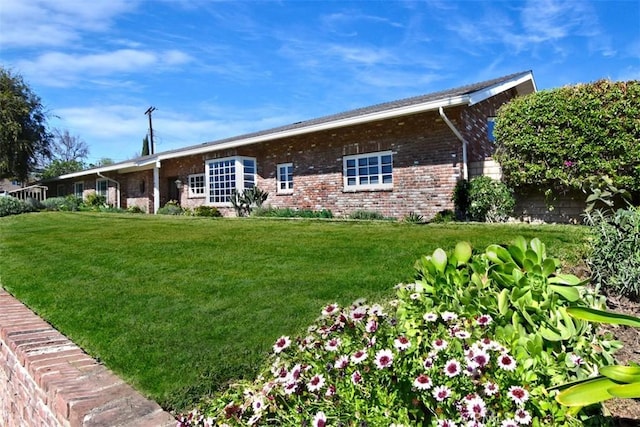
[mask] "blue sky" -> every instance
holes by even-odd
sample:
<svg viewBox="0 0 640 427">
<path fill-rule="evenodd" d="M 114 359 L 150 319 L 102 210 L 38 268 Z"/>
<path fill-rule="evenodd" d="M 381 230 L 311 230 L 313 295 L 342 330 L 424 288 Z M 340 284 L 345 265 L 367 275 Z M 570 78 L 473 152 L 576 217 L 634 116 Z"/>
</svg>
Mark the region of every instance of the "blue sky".
<svg viewBox="0 0 640 427">
<path fill-rule="evenodd" d="M 539 90 L 605 78 L 616 80 L 640 79 L 640 0 L 581 1 L 540 0 L 528 1 L 274 1 L 232 2 L 203 0 L 2 0 L 0 7 L 0 65 L 22 75 L 52 115 L 50 125 L 79 137 L 90 145 L 90 163 L 106 156 L 120 162 L 138 154 L 149 124 L 144 112 L 154 105 L 153 126 L 159 152 L 384 102 L 464 85 L 520 71 L 532 70 Z"/>
</svg>

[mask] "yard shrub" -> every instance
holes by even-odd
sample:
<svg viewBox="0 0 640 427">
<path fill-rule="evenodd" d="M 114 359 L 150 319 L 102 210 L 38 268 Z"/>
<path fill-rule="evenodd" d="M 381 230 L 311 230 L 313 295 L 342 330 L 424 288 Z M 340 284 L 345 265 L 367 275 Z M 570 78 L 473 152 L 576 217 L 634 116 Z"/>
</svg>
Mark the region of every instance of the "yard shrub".
<svg viewBox="0 0 640 427">
<path fill-rule="evenodd" d="M 437 213 L 431 221 L 433 223 L 445 223 L 452 222 L 456 220 L 456 214 L 451 210 L 442 210 Z"/>
<path fill-rule="evenodd" d="M 192 212 L 193 216 L 202 217 L 222 217 L 222 215 L 216 207 L 202 205 L 194 208 Z"/>
<path fill-rule="evenodd" d="M 357 210 L 353 212 L 348 216 L 349 219 L 358 220 L 386 220 L 382 213 L 376 211 L 366 210 Z"/>
<path fill-rule="evenodd" d="M 170 200 L 162 207 L 158 209 L 157 214 L 164 215 L 182 215 L 184 212 L 183 208 L 179 205 L 177 201 Z"/>
<path fill-rule="evenodd" d="M 87 195 L 84 202 L 86 206 L 91 207 L 97 207 L 104 206 L 106 203 L 106 197 L 103 195 L 97 194 L 99 193 L 92 192 Z"/>
<path fill-rule="evenodd" d="M 512 212 L 515 205 L 515 199 L 512 190 L 504 183 L 486 176 L 480 176 L 470 180 L 468 191 L 468 206 L 467 213 L 470 219 L 474 221 L 487 222 L 502 222 L 506 221 Z"/>
<path fill-rule="evenodd" d="M 54 197 L 45 199 L 42 203 L 44 209 L 50 211 L 77 211 L 82 204 L 82 200 L 73 195 L 70 195 L 62 197 Z"/>
<path fill-rule="evenodd" d="M 412 224 L 419 224 L 424 223 L 424 218 L 423 216 L 412 211 L 403 218 L 403 222 L 404 222 Z"/>
<path fill-rule="evenodd" d="M 125 210 L 129 213 L 137 214 L 144 213 L 145 213 L 145 210 L 142 208 L 136 205 L 132 205 L 134 206 L 130 206 Z"/>
<path fill-rule="evenodd" d="M 206 401 L 197 409 L 181 418 L 182 425 L 300 425 L 383 426 L 391 425 L 457 426 L 580 425 L 580 420 L 573 417 L 554 398 L 546 387 L 590 376 L 601 366 L 613 363 L 612 353 L 617 345 L 606 336 L 597 335 L 590 323 L 568 317 L 567 306 L 601 307 L 605 301 L 585 287 L 576 276 L 559 273 L 559 261 L 546 256 L 544 245 L 537 239 L 528 242 L 521 238 L 509 246 L 492 245 L 475 255 L 467 243 L 459 243 L 451 255 L 440 249 L 416 261 L 416 280 L 412 283 L 398 285 L 396 299 L 382 305 L 359 302 L 344 308 L 332 303 L 324 307 L 318 320 L 300 337 L 283 336 L 276 340 L 267 364 L 255 381 L 242 380 L 231 385 L 227 391 Z"/>
<path fill-rule="evenodd" d="M 495 158 L 501 164 L 504 181 L 512 187 L 534 186 L 545 191 L 565 191 L 569 189 L 582 189 L 582 185 L 590 176 L 609 175 L 616 186 L 640 195 L 640 127 L 637 119 L 640 115 L 640 81 L 614 82 L 605 80 L 542 91 L 514 99 L 500 108 L 496 117 L 495 133 L 497 144 Z"/>
<path fill-rule="evenodd" d="M 592 236 L 591 240 L 592 250 L 588 258 L 587 262 L 592 272 L 592 276 L 595 283 L 600 285 L 606 291 L 624 295 L 636 301 L 640 299 L 640 207 L 629 207 L 625 209 L 619 209 L 614 212 L 598 210 L 586 214 L 587 222 L 591 227 Z"/>
<path fill-rule="evenodd" d="M 19 214 L 29 212 L 33 210 L 27 203 L 17 198 L 10 196 L 0 196 L 0 217 Z"/>
<path fill-rule="evenodd" d="M 319 211 L 308 209 L 296 209 L 288 208 L 260 207 L 262 208 L 257 208 L 252 211 L 252 215 L 258 217 L 296 218 L 324 218 L 329 219 L 334 217 L 331 211 L 327 209 L 323 209 Z"/>
</svg>

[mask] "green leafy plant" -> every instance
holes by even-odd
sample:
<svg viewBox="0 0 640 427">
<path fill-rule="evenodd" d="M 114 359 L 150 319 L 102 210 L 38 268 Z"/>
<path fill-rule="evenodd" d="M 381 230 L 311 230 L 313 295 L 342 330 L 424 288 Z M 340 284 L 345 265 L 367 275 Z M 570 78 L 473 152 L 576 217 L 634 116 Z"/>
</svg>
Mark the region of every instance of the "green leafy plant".
<svg viewBox="0 0 640 427">
<path fill-rule="evenodd" d="M 269 193 L 262 190 L 257 187 L 251 187 L 240 192 L 235 189 L 229 199 L 238 217 L 247 216 L 251 215 L 253 209 L 262 207 L 263 203 L 267 200 Z"/>
<path fill-rule="evenodd" d="M 192 212 L 193 216 L 204 217 L 222 217 L 222 215 L 220 211 L 215 207 L 203 205 L 194 208 Z"/>
<path fill-rule="evenodd" d="M 637 194 L 640 190 L 640 133 L 636 118 L 640 116 L 640 81 L 616 82 L 601 80 L 596 82 L 542 91 L 514 99 L 499 109 L 494 130 L 498 146 L 494 156 L 501 166 L 505 182 L 513 188 L 533 186 L 544 191 L 548 189 L 556 192 L 582 188 L 584 182 L 594 175 L 608 175 L 615 187 L 625 189 Z"/>
<path fill-rule="evenodd" d="M 439 211 L 432 219 L 431 222 L 434 223 L 445 223 L 452 222 L 456 220 L 456 216 L 454 212 L 450 210 L 441 210 L 443 211 Z"/>
<path fill-rule="evenodd" d="M 0 196 L 0 217 L 12 215 L 16 215 L 32 211 L 32 208 L 25 202 L 21 200 L 11 196 Z"/>
<path fill-rule="evenodd" d="M 424 223 L 424 218 L 423 216 L 412 211 L 403 218 L 403 222 L 409 223 L 412 224 L 419 224 Z"/>
<path fill-rule="evenodd" d="M 613 291 L 635 300 L 640 299 L 640 207 L 630 207 L 626 209 L 618 209 L 614 213 L 598 210 L 588 213 L 586 218 L 592 233 L 591 244 L 592 250 L 587 259 L 587 263 L 591 269 L 593 281 L 607 291 Z"/>
<path fill-rule="evenodd" d="M 144 213 L 145 213 L 145 210 L 139 206 L 135 205 L 131 206 L 130 206 L 125 210 L 129 213 L 137 214 Z"/>
<path fill-rule="evenodd" d="M 555 396 L 557 401 L 563 405 L 577 408 L 574 412 L 579 411 L 582 407 L 605 401 L 614 398 L 640 398 L 640 365 L 635 364 L 628 366 L 615 365 L 602 367 L 599 371 L 599 376 L 555 387 L 563 391 Z M 586 321 L 630 326 L 640 328 L 640 318 L 617 313 L 580 307 L 567 308 L 568 314 L 572 317 Z"/>
<path fill-rule="evenodd" d="M 162 207 L 158 209 L 157 214 L 162 215 L 183 215 L 184 213 L 184 209 L 180 206 L 178 202 L 174 200 L 170 200 Z"/>
<path fill-rule="evenodd" d="M 468 195 L 468 214 L 471 220 L 483 222 L 502 222 L 506 221 L 512 212 L 515 205 L 515 199 L 513 195 L 513 191 L 506 186 L 503 182 L 495 180 L 487 176 L 481 176 L 472 179 L 469 184 Z"/>
<path fill-rule="evenodd" d="M 348 218 L 354 220 L 384 220 L 386 219 L 382 213 L 376 211 L 366 210 L 357 210 L 349 214 Z"/>
<path fill-rule="evenodd" d="M 86 206 L 91 207 L 98 207 L 106 205 L 106 197 L 95 192 L 90 192 L 86 197 L 84 202 Z"/>
<path fill-rule="evenodd" d="M 258 217 L 294 218 L 323 218 L 327 219 L 334 217 L 331 211 L 327 209 L 323 209 L 319 211 L 308 209 L 277 208 L 271 207 L 260 207 L 262 208 L 257 208 L 252 211 L 252 215 Z"/>
</svg>

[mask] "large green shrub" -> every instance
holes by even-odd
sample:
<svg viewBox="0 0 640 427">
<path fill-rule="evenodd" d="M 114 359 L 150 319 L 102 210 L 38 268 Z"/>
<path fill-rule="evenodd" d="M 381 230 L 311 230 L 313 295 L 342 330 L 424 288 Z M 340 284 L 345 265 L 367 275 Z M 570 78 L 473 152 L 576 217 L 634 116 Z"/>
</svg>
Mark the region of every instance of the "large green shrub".
<svg viewBox="0 0 640 427">
<path fill-rule="evenodd" d="M 481 176 L 472 179 L 469 184 L 468 189 L 468 200 L 467 215 L 472 221 L 489 222 L 501 222 L 506 221 L 512 212 L 515 205 L 515 199 L 512 190 L 504 183 L 486 176 Z"/>
<path fill-rule="evenodd" d="M 44 209 L 50 211 L 77 211 L 82 204 L 82 200 L 74 195 L 68 195 L 70 196 L 58 197 L 53 197 L 45 199 L 42 203 Z"/>
<path fill-rule="evenodd" d="M 0 217 L 19 214 L 33 211 L 32 207 L 27 203 L 21 200 L 11 196 L 0 196 Z"/>
<path fill-rule="evenodd" d="M 222 215 L 220 211 L 215 207 L 203 205 L 201 205 L 193 209 L 193 216 L 202 217 L 222 217 Z"/>
<path fill-rule="evenodd" d="M 609 175 L 615 186 L 638 194 L 640 190 L 640 92 L 640 81 L 616 82 L 602 80 L 593 83 L 570 86 L 539 92 L 514 99 L 500 109 L 496 119 L 495 134 L 497 142 L 496 159 L 501 164 L 505 182 L 513 187 L 532 186 L 546 190 L 581 189 L 584 182 L 591 176 Z"/>
<path fill-rule="evenodd" d="M 170 200 L 169 202 L 168 202 L 162 207 L 158 209 L 157 214 L 162 215 L 183 215 L 184 213 L 184 209 L 179 205 L 177 201 Z"/>
<path fill-rule="evenodd" d="M 640 299 L 640 207 L 629 207 L 625 209 L 618 209 L 614 213 L 598 210 L 587 214 L 587 223 L 591 225 L 592 235 L 592 251 L 588 259 L 588 264 L 591 269 L 594 282 L 600 284 L 603 288 L 629 297 L 636 300 Z"/>
<path fill-rule="evenodd" d="M 297 425 L 385 426 L 394 425 L 438 426 L 465 425 L 503 426 L 534 425 L 563 426 L 579 425 L 580 421 L 557 403 L 547 387 L 594 375 L 597 367 L 613 363 L 612 352 L 617 345 L 597 333 L 590 323 L 568 317 L 567 306 L 602 307 L 604 301 L 586 288 L 577 277 L 560 273 L 558 260 L 546 256 L 544 245 L 537 239 L 528 242 L 521 238 L 509 246 L 492 245 L 474 255 L 470 246 L 461 242 L 449 256 L 440 248 L 416 262 L 416 282 L 397 286 L 397 298 L 384 305 L 357 303 L 343 308 L 334 303 L 324 307 L 319 320 L 297 339 L 284 336 L 277 339 L 267 363 L 257 380 L 236 382 L 224 393 L 204 402 L 199 409 L 181 418 L 181 426 L 194 426 L 208 418 L 213 425 Z"/>
</svg>

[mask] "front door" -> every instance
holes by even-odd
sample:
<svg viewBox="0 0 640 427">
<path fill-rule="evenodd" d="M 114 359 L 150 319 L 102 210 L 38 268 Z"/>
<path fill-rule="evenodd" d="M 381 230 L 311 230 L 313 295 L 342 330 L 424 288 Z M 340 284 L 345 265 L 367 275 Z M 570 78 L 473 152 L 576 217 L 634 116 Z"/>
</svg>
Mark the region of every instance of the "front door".
<svg viewBox="0 0 640 427">
<path fill-rule="evenodd" d="M 179 177 L 169 177 L 168 179 L 167 177 L 168 195 L 168 200 L 172 201 L 176 201 L 179 203 L 180 201 L 178 189 L 176 185 L 176 181 Z"/>
</svg>

